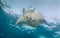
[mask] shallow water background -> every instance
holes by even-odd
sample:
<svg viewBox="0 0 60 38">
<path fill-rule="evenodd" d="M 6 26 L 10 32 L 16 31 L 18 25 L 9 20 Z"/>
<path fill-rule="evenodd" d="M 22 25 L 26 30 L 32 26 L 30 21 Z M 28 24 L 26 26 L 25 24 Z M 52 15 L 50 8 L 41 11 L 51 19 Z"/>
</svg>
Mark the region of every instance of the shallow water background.
<svg viewBox="0 0 60 38">
<path fill-rule="evenodd" d="M 59 0 L 45 0 L 47 1 L 43 0 L 36 0 L 38 1 L 34 0 L 33 1 L 31 0 L 24 0 L 26 1 L 22 0 L 16 0 L 18 1 L 12 0 L 6 0 L 4 1 L 5 0 L 1 0 L 4 4 L 8 4 L 7 5 L 11 7 L 11 9 L 10 7 L 8 12 L 6 8 L 1 8 L 0 6 L 0 38 L 60 38 L 60 12 L 59 14 L 60 10 L 59 12 L 60 8 L 59 9 L 60 5 L 58 4 L 60 4 Z M 42 15 L 46 18 L 46 21 L 52 26 L 45 25 L 47 24 L 43 24 L 39 26 L 37 26 L 36 28 L 28 27 L 30 26 L 25 26 L 25 24 L 20 24 L 19 26 L 15 26 L 16 20 L 18 19 L 19 15 L 23 14 L 22 13 L 22 9 L 27 7 L 30 6 L 31 4 L 31 6 L 36 8 L 36 10 L 40 11 Z M 6 1 L 6 3 L 4 2 Z M 12 5 L 13 5 L 13 6 L 12 7 Z"/>
</svg>

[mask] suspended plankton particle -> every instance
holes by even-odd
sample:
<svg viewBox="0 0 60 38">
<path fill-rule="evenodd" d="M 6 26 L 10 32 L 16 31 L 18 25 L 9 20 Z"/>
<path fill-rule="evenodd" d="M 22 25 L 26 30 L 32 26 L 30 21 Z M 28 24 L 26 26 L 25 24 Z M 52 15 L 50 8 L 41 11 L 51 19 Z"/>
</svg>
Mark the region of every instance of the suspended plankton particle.
<svg viewBox="0 0 60 38">
<path fill-rule="evenodd" d="M 19 17 L 16 23 L 16 25 L 23 23 L 24 24 L 28 25 L 32 27 L 35 27 L 39 25 L 40 24 L 44 23 L 49 24 L 44 20 L 46 19 L 42 16 L 44 15 L 41 15 L 38 11 L 37 12 L 35 8 L 29 7 L 28 8 L 24 9 L 26 8 L 23 8 L 23 12 L 22 16 Z"/>
</svg>

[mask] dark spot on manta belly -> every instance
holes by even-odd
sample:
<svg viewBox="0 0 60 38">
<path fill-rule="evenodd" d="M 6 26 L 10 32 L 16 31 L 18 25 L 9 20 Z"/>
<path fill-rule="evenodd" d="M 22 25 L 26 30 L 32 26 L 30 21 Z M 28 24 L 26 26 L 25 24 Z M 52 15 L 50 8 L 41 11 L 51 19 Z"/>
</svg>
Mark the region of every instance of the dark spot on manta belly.
<svg viewBox="0 0 60 38">
<path fill-rule="evenodd" d="M 32 23 L 36 21 L 37 20 L 33 20 L 31 17 L 25 16 L 30 20 L 26 20 L 30 23 Z"/>
<path fill-rule="evenodd" d="M 35 22 L 37 20 L 32 20 L 32 22 Z"/>
</svg>

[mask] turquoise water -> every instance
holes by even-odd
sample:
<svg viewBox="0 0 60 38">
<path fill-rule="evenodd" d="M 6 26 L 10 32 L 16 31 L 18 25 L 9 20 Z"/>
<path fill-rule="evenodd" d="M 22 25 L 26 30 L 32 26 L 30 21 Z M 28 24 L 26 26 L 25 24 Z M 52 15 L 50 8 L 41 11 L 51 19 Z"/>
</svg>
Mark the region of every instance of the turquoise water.
<svg viewBox="0 0 60 38">
<path fill-rule="evenodd" d="M 0 38 L 60 38 L 60 25 L 59 24 L 53 25 L 56 27 L 45 27 L 46 24 L 41 25 L 36 27 L 37 28 L 32 28 L 28 26 L 24 26 L 23 24 L 18 25 L 20 26 L 15 26 L 15 23 L 18 18 L 17 15 L 13 14 L 10 14 L 6 13 L 0 6 Z M 51 26 L 53 24 L 52 22 Z"/>
</svg>

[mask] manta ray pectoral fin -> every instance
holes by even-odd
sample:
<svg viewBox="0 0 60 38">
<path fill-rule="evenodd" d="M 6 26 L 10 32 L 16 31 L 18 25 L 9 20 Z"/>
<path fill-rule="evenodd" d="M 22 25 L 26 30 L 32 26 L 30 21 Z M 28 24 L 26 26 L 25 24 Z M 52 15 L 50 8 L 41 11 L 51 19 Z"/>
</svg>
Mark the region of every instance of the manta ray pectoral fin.
<svg viewBox="0 0 60 38">
<path fill-rule="evenodd" d="M 22 16 L 16 21 L 16 25 L 17 25 L 23 22 L 24 20 L 23 21 L 23 16 Z"/>
<path fill-rule="evenodd" d="M 43 21 L 49 26 L 51 26 L 47 21 Z"/>
<path fill-rule="evenodd" d="M 19 18 L 16 23 L 17 26 L 20 22 L 21 22 Z"/>
</svg>

